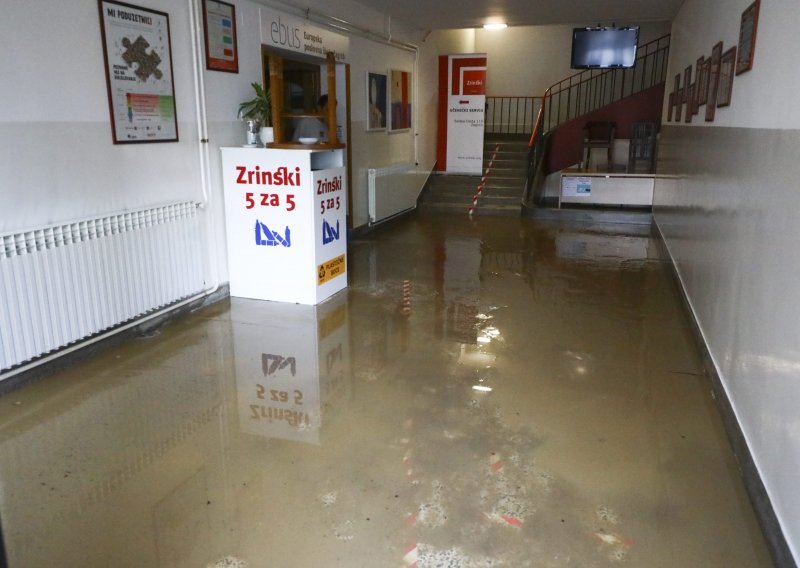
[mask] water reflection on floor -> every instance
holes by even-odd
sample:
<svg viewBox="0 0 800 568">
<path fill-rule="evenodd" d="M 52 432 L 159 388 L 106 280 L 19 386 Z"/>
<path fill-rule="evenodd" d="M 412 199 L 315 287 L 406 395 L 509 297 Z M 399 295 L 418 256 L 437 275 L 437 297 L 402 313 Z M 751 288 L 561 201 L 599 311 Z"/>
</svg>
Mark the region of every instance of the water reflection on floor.
<svg viewBox="0 0 800 568">
<path fill-rule="evenodd" d="M 0 510 L 11 567 L 205 567 L 397 567 L 523 567 L 755 567 L 770 564 L 677 298 L 647 227 L 581 226 L 502 218 L 471 221 L 432 216 L 413 218 L 350 244 L 350 289 L 316 308 L 236 299 L 207 308 L 161 329 L 156 336 L 131 342 L 0 399 Z"/>
</svg>

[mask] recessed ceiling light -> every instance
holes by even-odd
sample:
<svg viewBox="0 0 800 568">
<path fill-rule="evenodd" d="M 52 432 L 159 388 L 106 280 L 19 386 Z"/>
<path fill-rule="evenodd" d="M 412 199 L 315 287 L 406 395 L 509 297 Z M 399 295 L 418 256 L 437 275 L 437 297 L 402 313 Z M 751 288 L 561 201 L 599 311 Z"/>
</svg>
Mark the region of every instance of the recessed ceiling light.
<svg viewBox="0 0 800 568">
<path fill-rule="evenodd" d="M 508 27 L 506 23 L 490 23 L 488 24 L 484 24 L 483 28 L 487 30 L 499 30 L 504 29 Z"/>
</svg>

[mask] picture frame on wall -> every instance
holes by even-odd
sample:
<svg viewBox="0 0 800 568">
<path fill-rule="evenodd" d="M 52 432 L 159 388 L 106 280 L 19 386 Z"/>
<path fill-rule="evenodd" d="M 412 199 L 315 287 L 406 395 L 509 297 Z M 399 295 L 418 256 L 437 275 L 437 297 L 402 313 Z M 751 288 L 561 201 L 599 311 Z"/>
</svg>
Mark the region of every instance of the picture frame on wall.
<svg viewBox="0 0 800 568">
<path fill-rule="evenodd" d="M 695 80 L 696 86 L 693 92 L 693 114 L 696 115 L 699 113 L 700 101 L 700 94 L 704 84 L 704 57 L 701 56 L 697 61 L 695 67 L 695 72 L 696 76 Z"/>
<path fill-rule="evenodd" d="M 760 8 L 760 0 L 755 0 L 752 4 L 745 9 L 742 14 L 740 27 L 738 47 L 738 56 L 736 62 L 736 76 L 752 69 L 753 64 L 757 32 Z"/>
<path fill-rule="evenodd" d="M 684 122 L 687 123 L 691 123 L 694 112 L 694 98 L 693 94 L 694 90 L 694 84 L 692 83 L 693 67 L 694 66 L 690 65 L 684 69 L 684 101 L 686 105 L 685 117 Z"/>
<path fill-rule="evenodd" d="M 239 73 L 238 56 L 238 50 L 235 5 L 219 0 L 202 0 L 204 43 L 205 47 L 206 69 L 211 70 L 234 73 Z"/>
<path fill-rule="evenodd" d="M 683 95 L 684 91 L 681 87 L 681 75 L 676 73 L 674 80 L 674 90 L 675 116 L 674 118 L 676 122 L 682 122 L 682 117 L 683 101 L 684 97 Z"/>
<path fill-rule="evenodd" d="M 412 120 L 412 95 L 413 91 L 412 78 L 412 73 L 398 70 L 390 70 L 390 117 L 389 130 L 392 132 L 407 130 L 411 128 Z"/>
<path fill-rule="evenodd" d="M 698 85 L 696 97 L 697 102 L 696 107 L 696 111 L 699 112 L 699 107 L 707 103 L 708 95 L 708 89 L 711 57 L 701 57 L 698 61 L 698 65 L 697 69 L 698 75 L 697 81 Z"/>
<path fill-rule="evenodd" d="M 385 131 L 387 127 L 387 90 L 388 78 L 385 73 L 366 72 L 367 113 L 366 132 L 372 132 Z"/>
<path fill-rule="evenodd" d="M 732 90 L 735 72 L 737 47 L 735 46 L 727 50 L 721 57 L 719 85 L 717 100 L 717 108 L 730 106 L 732 95 Z"/>
<path fill-rule="evenodd" d="M 179 141 L 169 22 L 169 14 L 113 0 L 99 0 L 101 32 L 113 143 L 120 144 L 175 142 Z"/>
<path fill-rule="evenodd" d="M 715 117 L 715 111 L 717 107 L 717 100 L 719 85 L 719 79 L 723 44 L 720 40 L 712 49 L 710 60 L 711 64 L 710 63 L 708 90 L 708 97 L 706 107 L 705 122 L 713 122 Z"/>
</svg>

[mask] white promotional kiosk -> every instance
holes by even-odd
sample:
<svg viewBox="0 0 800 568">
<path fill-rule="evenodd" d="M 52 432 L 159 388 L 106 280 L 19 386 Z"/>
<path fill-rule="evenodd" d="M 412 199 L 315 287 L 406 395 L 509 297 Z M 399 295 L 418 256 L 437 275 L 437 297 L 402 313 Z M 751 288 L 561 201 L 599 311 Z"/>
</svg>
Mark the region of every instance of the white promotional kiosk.
<svg viewBox="0 0 800 568">
<path fill-rule="evenodd" d="M 346 229 L 347 193 L 343 149 L 295 149 L 221 148 L 222 160 L 230 289 L 230 296 L 312 305 L 316 305 L 347 286 Z"/>
</svg>

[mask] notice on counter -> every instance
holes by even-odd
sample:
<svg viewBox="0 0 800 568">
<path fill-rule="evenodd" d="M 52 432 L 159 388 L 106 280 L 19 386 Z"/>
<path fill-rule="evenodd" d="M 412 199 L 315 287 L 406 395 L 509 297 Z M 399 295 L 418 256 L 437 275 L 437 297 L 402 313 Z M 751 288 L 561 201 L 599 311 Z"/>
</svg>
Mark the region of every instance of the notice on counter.
<svg viewBox="0 0 800 568">
<path fill-rule="evenodd" d="M 341 255 L 333 259 L 323 263 L 318 266 L 318 285 L 321 285 L 345 273 L 345 255 Z"/>
<path fill-rule="evenodd" d="M 164 13 L 108 0 L 101 0 L 100 5 L 103 43 L 112 129 L 114 143 L 131 143 L 177 141 L 178 135 L 168 15 Z"/>
<path fill-rule="evenodd" d="M 592 177 L 584 177 L 566 176 L 562 178 L 562 197 L 590 197 L 592 189 Z"/>
</svg>

